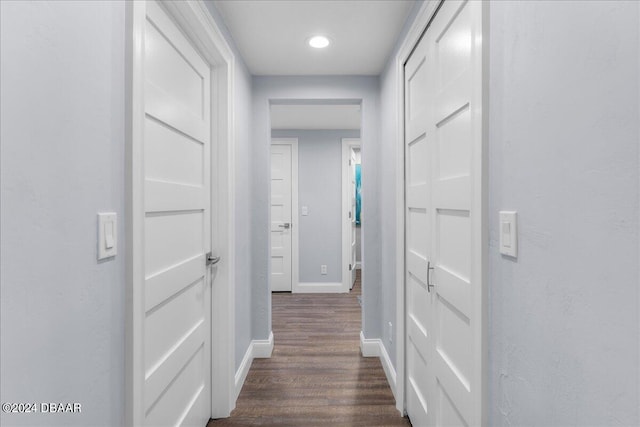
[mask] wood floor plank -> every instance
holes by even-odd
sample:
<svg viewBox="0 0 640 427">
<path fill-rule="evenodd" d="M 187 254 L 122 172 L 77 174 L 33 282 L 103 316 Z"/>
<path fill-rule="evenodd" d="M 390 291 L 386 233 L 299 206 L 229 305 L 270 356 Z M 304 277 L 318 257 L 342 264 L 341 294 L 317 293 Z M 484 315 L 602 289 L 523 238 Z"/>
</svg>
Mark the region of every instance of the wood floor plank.
<svg viewBox="0 0 640 427">
<path fill-rule="evenodd" d="M 400 416 L 380 362 L 377 358 L 362 358 L 359 348 L 359 335 L 361 328 L 361 308 L 357 298 L 362 294 L 359 270 L 356 283 L 350 294 L 304 294 L 274 293 L 272 297 L 272 321 L 275 344 L 272 358 L 254 360 L 234 410 L 229 418 L 210 421 L 207 427 L 242 426 L 366 426 L 410 426 L 408 419 Z"/>
</svg>

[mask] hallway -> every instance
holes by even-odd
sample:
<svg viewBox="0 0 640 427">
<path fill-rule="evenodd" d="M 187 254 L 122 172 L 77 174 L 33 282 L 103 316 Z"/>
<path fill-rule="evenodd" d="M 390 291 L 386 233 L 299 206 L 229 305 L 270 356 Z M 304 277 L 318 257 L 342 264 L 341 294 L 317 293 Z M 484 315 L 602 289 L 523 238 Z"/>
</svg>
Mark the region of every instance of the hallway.
<svg viewBox="0 0 640 427">
<path fill-rule="evenodd" d="M 65 427 L 216 426 L 569 426 L 640 426 L 640 1 L 364 0 L 0 0 L 0 385 L 0 426 Z M 348 294 L 351 205 L 351 158 L 342 139 L 360 139 L 362 285 Z M 273 141 L 288 138 L 292 149 L 276 153 L 292 170 L 281 180 L 273 170 Z M 277 275 L 292 289 L 319 293 L 272 293 Z"/>
<path fill-rule="evenodd" d="M 343 426 L 410 426 L 408 419 L 400 417 L 380 362 L 378 358 L 364 358 L 360 355 L 359 340 L 361 310 L 357 298 L 361 293 L 360 269 L 356 282 L 350 294 L 301 294 L 273 293 L 273 330 L 275 338 L 275 346 L 271 359 L 255 359 L 231 417 L 210 422 L 207 427 L 260 425 L 265 426 L 303 426 L 320 425 Z"/>
</svg>

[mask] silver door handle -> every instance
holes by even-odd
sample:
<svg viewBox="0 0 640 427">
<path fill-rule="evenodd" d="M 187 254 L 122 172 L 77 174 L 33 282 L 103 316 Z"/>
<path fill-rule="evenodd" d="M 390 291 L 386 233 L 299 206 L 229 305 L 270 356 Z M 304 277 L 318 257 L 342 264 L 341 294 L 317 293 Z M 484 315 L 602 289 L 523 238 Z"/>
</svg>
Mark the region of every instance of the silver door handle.
<svg viewBox="0 0 640 427">
<path fill-rule="evenodd" d="M 286 229 L 289 229 L 290 227 L 290 223 L 286 223 L 278 225 L 278 227 Z"/>
<path fill-rule="evenodd" d="M 217 264 L 220 260 L 221 259 L 220 256 L 214 257 L 211 252 L 208 252 L 206 258 L 206 265 L 209 266 Z"/>
<path fill-rule="evenodd" d="M 434 270 L 434 267 L 431 266 L 430 261 L 428 261 L 427 270 L 427 288 L 428 292 L 431 292 L 431 288 L 435 287 L 435 284 L 432 284 L 430 278 L 430 274 L 431 270 Z"/>
</svg>

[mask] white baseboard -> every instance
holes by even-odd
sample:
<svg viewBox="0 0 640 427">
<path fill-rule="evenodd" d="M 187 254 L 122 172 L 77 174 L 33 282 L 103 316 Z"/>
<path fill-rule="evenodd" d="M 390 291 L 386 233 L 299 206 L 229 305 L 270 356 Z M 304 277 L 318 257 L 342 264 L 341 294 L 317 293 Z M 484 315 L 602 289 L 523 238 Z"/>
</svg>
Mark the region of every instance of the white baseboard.
<svg viewBox="0 0 640 427">
<path fill-rule="evenodd" d="M 235 394 L 233 398 L 234 403 L 231 407 L 235 407 L 235 402 L 237 399 L 243 386 L 249 371 L 251 365 L 253 360 L 252 353 L 253 348 L 252 343 L 250 343 L 238 369 L 237 370 L 235 376 Z"/>
<path fill-rule="evenodd" d="M 296 286 L 295 293 L 341 293 L 345 292 L 342 287 L 342 283 L 336 282 L 301 282 Z"/>
<path fill-rule="evenodd" d="M 387 351 L 381 339 L 366 339 L 362 331 L 360 333 L 360 342 L 361 352 L 363 357 L 379 357 L 389 384 L 393 394 L 396 398 L 396 371 L 392 364 Z"/>
<path fill-rule="evenodd" d="M 379 355 L 381 362 L 394 397 L 397 398 L 396 393 L 396 372 L 394 366 L 393 366 L 388 353 L 385 347 L 380 339 L 380 355 Z"/>
<path fill-rule="evenodd" d="M 273 332 L 270 332 L 268 340 L 252 340 L 253 352 L 253 358 L 270 358 L 274 347 L 274 337 Z"/>
<path fill-rule="evenodd" d="M 381 339 L 366 339 L 362 331 L 360 333 L 360 344 L 361 352 L 363 357 L 379 357 L 379 346 L 381 343 Z"/>
<path fill-rule="evenodd" d="M 245 381 L 251 366 L 253 359 L 258 358 L 270 358 L 274 347 L 274 337 L 271 331 L 268 340 L 252 340 L 247 349 L 239 367 L 235 375 L 235 392 L 234 401 L 237 400 Z"/>
</svg>

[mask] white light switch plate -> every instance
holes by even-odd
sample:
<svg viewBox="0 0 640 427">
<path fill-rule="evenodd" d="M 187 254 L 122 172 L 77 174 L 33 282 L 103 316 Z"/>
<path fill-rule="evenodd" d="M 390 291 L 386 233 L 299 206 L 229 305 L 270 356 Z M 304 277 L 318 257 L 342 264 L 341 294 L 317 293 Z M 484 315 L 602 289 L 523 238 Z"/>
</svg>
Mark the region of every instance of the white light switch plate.
<svg viewBox="0 0 640 427">
<path fill-rule="evenodd" d="M 98 213 L 98 260 L 112 257 L 117 254 L 117 213 Z"/>
<path fill-rule="evenodd" d="M 513 211 L 500 211 L 499 216 L 500 253 L 512 257 L 517 257 L 517 212 Z"/>
<path fill-rule="evenodd" d="M 301 209 L 301 215 L 306 216 L 308 215 L 308 207 L 306 206 L 302 206 Z"/>
</svg>

